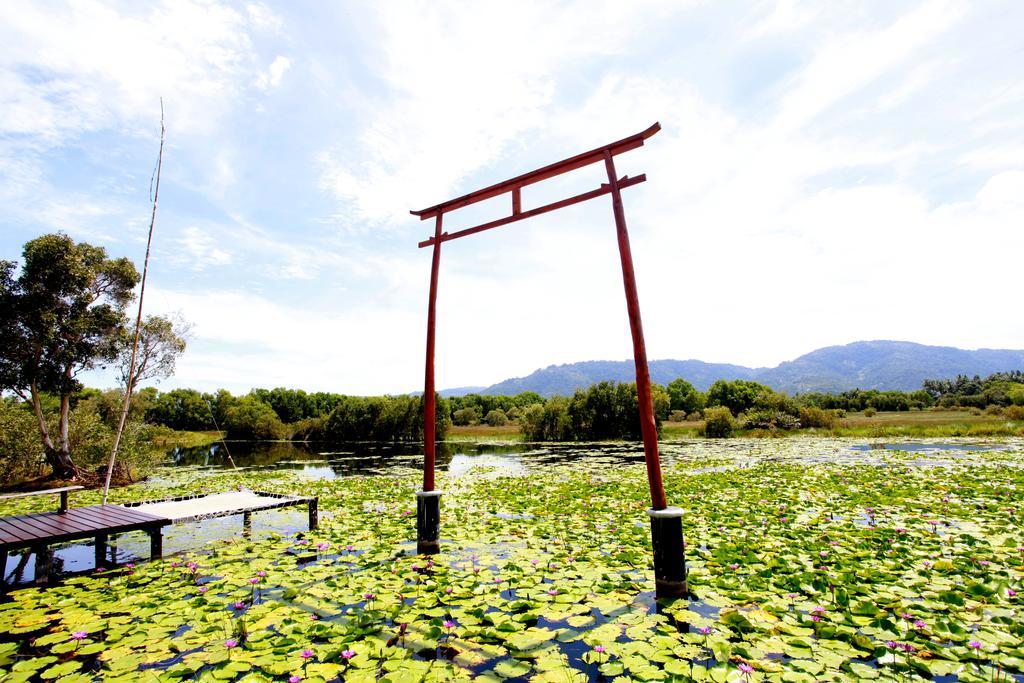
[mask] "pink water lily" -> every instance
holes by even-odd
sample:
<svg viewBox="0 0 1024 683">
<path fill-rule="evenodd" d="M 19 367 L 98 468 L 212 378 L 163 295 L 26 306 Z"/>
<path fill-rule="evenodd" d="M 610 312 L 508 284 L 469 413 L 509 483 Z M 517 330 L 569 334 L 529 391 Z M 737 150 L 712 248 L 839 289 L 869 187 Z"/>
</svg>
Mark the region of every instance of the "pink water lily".
<svg viewBox="0 0 1024 683">
<path fill-rule="evenodd" d="M 350 649 L 345 649 L 347 650 L 342 651 L 341 655 L 344 659 L 348 660 L 355 656 L 356 652 Z"/>
<path fill-rule="evenodd" d="M 75 631 L 71 636 L 70 640 L 81 641 L 88 637 L 88 632 L 84 631 Z"/>
<path fill-rule="evenodd" d="M 300 655 L 302 659 L 307 660 L 312 658 L 316 655 L 313 650 L 308 648 L 301 651 Z"/>
<path fill-rule="evenodd" d="M 228 649 L 234 648 L 238 646 L 238 641 L 234 639 L 229 639 L 224 642 L 224 646 Z"/>
</svg>

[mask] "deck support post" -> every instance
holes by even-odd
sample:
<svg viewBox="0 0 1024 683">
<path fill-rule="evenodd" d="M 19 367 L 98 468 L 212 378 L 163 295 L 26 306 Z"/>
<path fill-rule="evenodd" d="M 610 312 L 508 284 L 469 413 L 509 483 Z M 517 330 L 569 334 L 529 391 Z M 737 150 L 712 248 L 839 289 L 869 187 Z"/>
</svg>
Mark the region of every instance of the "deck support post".
<svg viewBox="0 0 1024 683">
<path fill-rule="evenodd" d="M 34 583 L 38 585 L 44 585 L 48 582 L 51 564 L 51 555 L 49 547 L 46 544 L 33 546 L 32 551 L 36 556 L 35 575 Z"/>
<path fill-rule="evenodd" d="M 308 503 L 308 526 L 310 531 L 317 529 L 318 525 L 318 498 L 311 498 Z"/>
<path fill-rule="evenodd" d="M 684 511 L 677 507 L 668 507 L 661 510 L 651 508 L 647 510 L 651 525 L 651 532 L 654 560 L 656 599 L 671 599 L 687 597 L 687 577 L 685 561 L 685 544 L 682 533 L 681 520 Z"/>
<path fill-rule="evenodd" d="M 150 552 L 151 560 L 161 559 L 162 555 L 162 527 L 156 527 L 149 531 L 150 543 Z"/>
<path fill-rule="evenodd" d="M 66 490 L 62 490 L 59 495 L 60 495 L 60 504 L 58 512 L 63 514 L 67 512 L 69 508 L 69 492 Z"/>
<path fill-rule="evenodd" d="M 6 591 L 6 569 L 8 558 L 8 550 L 5 546 L 0 549 L 0 595 Z"/>
<path fill-rule="evenodd" d="M 252 515 L 251 511 L 244 511 L 242 516 L 243 516 L 242 524 L 243 528 L 242 533 L 243 533 L 243 537 L 247 538 L 251 537 L 252 529 Z"/>
<path fill-rule="evenodd" d="M 98 534 L 94 540 L 94 551 L 95 569 L 101 569 L 106 563 L 105 557 L 107 542 L 107 534 Z"/>
<path fill-rule="evenodd" d="M 417 491 L 417 554 L 431 555 L 440 552 L 439 537 L 439 524 L 440 520 L 439 505 L 441 490 Z"/>
</svg>

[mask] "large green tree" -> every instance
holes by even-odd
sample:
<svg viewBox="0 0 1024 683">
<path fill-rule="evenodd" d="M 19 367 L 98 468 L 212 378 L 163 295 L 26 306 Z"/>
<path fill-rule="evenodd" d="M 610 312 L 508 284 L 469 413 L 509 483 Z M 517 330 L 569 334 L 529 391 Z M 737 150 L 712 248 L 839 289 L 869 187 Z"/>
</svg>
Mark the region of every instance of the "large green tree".
<svg viewBox="0 0 1024 683">
<path fill-rule="evenodd" d="M 125 307 L 133 297 L 133 289 L 140 277 L 135 267 L 127 258 L 110 259 L 104 248 L 74 241 L 63 233 L 40 236 L 24 245 L 20 274 L 14 261 L 0 261 L 0 390 L 11 391 L 31 404 L 37 421 L 46 459 L 57 479 L 74 479 L 80 475 L 72 457 L 69 436 L 69 419 L 72 395 L 83 387 L 76 377 L 81 371 L 115 362 L 126 323 Z M 43 392 L 59 396 L 57 434 L 52 433 L 42 406 Z"/>
</svg>

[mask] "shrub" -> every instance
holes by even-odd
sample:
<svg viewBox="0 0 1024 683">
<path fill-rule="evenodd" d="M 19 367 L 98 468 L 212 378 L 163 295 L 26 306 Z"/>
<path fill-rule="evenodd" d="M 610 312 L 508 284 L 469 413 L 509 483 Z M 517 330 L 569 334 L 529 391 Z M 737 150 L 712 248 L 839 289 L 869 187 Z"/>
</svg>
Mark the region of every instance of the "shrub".
<svg viewBox="0 0 1024 683">
<path fill-rule="evenodd" d="M 877 413 L 876 408 L 872 407 L 867 407 L 863 412 L 864 416 L 868 418 L 874 417 Z"/>
<path fill-rule="evenodd" d="M 682 411 L 685 413 L 689 413 L 702 410 L 706 403 L 706 396 L 697 390 L 688 382 L 680 377 L 672 381 L 667 385 L 667 389 L 670 399 L 670 408 L 674 411 Z"/>
<path fill-rule="evenodd" d="M 1003 409 L 1003 414 L 1006 419 L 1013 421 L 1024 421 L 1024 406 L 1018 405 L 1011 405 Z"/>
<path fill-rule="evenodd" d="M 835 429 L 838 425 L 839 421 L 839 417 L 836 411 L 811 406 L 811 407 L 799 407 L 799 422 L 803 427 L 808 428 Z"/>
<path fill-rule="evenodd" d="M 701 433 L 708 438 L 725 438 L 730 437 L 734 429 L 734 422 L 732 414 L 728 408 L 724 407 L 713 407 L 704 409 L 704 423 L 700 429 Z"/>
<path fill-rule="evenodd" d="M 38 424 L 35 417 L 27 407 L 14 400 L 7 400 L 0 398 L 0 486 L 7 486 L 42 475 L 46 469 Z"/>
<path fill-rule="evenodd" d="M 532 441 L 564 441 L 572 439 L 571 423 L 569 415 L 569 402 L 565 397 L 555 396 L 544 404 L 531 404 L 524 411 L 520 419 L 520 428 L 526 439 Z"/>
<path fill-rule="evenodd" d="M 509 420 L 505 412 L 499 409 L 494 409 L 487 413 L 483 421 L 490 426 L 504 426 L 509 424 Z"/>
<path fill-rule="evenodd" d="M 682 422 L 686 420 L 687 416 L 686 411 L 682 410 L 672 410 L 669 415 L 668 421 L 673 422 Z"/>
<path fill-rule="evenodd" d="M 781 430 L 785 431 L 799 429 L 801 425 L 799 419 L 785 412 L 768 410 L 761 410 L 757 411 L 752 411 L 744 415 L 741 420 L 741 425 L 743 429 L 774 431 Z"/>
<path fill-rule="evenodd" d="M 280 440 L 286 436 L 286 428 L 271 406 L 251 396 L 244 396 L 227 410 L 223 426 L 229 438 L 247 440 Z"/>
<path fill-rule="evenodd" d="M 344 396 L 327 418 L 322 428 L 312 432 L 309 438 L 328 441 L 413 441 L 423 439 L 423 397 L 401 395 L 395 396 L 361 397 Z M 435 434 L 437 440 L 443 440 L 451 427 L 450 408 L 446 399 L 438 397 L 436 401 Z"/>
<path fill-rule="evenodd" d="M 476 408 L 468 407 L 454 411 L 452 415 L 452 425 L 465 426 L 477 424 L 479 421 L 479 416 L 475 409 Z"/>
<path fill-rule="evenodd" d="M 989 405 L 984 411 L 984 415 L 995 416 L 999 416 L 1003 414 L 1004 410 L 1002 406 L 998 405 Z"/>
<path fill-rule="evenodd" d="M 756 407 L 766 407 L 774 393 L 769 387 L 749 380 L 716 380 L 709 389 L 706 402 L 708 406 L 724 406 L 735 414 L 746 412 Z"/>
</svg>

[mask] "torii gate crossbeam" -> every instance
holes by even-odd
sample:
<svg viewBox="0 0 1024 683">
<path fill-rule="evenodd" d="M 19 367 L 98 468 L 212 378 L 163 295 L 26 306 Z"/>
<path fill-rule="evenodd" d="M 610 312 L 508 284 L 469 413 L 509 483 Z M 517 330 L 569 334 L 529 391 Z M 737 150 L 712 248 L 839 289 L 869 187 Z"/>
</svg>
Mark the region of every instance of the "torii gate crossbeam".
<svg viewBox="0 0 1024 683">
<path fill-rule="evenodd" d="M 424 399 L 424 465 L 423 488 L 417 495 L 418 550 L 422 553 L 439 552 L 439 491 L 435 490 L 436 441 L 436 404 L 434 371 L 436 304 L 441 243 L 499 227 L 605 195 L 611 195 L 628 315 L 633 343 L 638 401 L 651 503 L 648 513 L 651 523 L 657 593 L 659 597 L 679 597 L 686 594 L 686 571 L 681 525 L 682 509 L 667 506 L 661 472 L 650 380 L 634 270 L 621 193 L 622 189 L 644 182 L 646 175 L 619 178 L 615 170 L 614 156 L 638 148 L 661 129 L 656 123 L 642 132 L 422 210 L 410 212 L 423 220 L 435 218 L 434 236 L 419 243 L 419 248 L 433 246 L 428 307 Z M 609 180 L 596 189 L 532 209 L 522 210 L 521 192 L 525 187 L 603 161 Z M 451 233 L 442 232 L 444 214 L 505 194 L 511 194 L 511 213 L 505 217 Z"/>
</svg>

